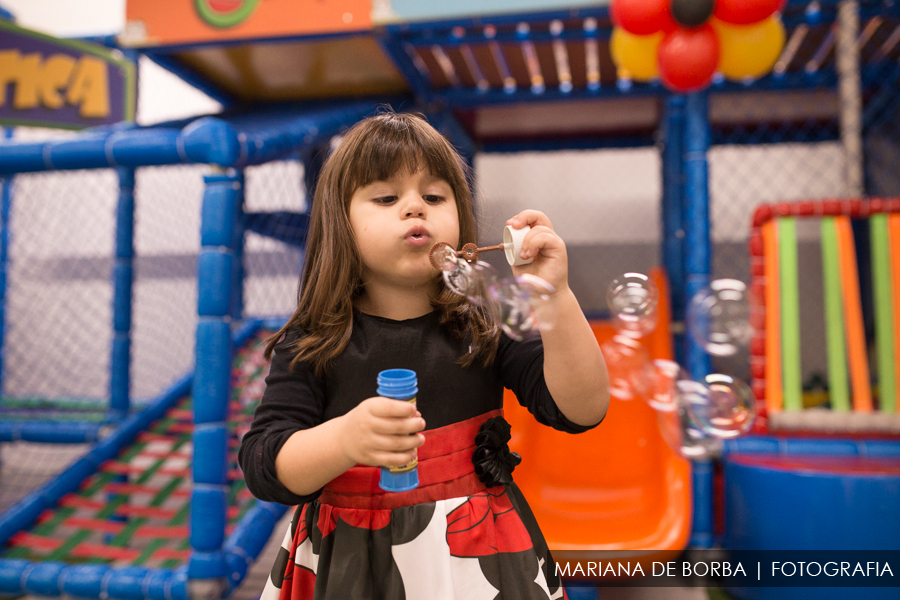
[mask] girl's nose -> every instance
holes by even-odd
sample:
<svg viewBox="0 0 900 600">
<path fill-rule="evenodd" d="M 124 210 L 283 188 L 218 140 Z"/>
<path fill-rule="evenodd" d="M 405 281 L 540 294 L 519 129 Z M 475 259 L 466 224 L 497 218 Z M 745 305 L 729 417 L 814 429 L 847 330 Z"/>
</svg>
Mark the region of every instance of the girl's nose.
<svg viewBox="0 0 900 600">
<path fill-rule="evenodd" d="M 423 200 L 419 195 L 414 195 L 408 202 L 404 208 L 404 215 L 408 218 L 424 216 L 425 210 L 425 204 Z"/>
</svg>

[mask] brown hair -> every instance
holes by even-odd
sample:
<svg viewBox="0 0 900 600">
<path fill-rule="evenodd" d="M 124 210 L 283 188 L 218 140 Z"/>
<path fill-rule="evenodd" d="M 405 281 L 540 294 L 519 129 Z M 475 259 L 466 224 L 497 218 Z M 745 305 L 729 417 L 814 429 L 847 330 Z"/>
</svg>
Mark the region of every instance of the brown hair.
<svg viewBox="0 0 900 600">
<path fill-rule="evenodd" d="M 449 184 L 455 197 L 460 229 L 459 244 L 477 243 L 474 204 L 467 178 L 468 168 L 451 144 L 420 116 L 389 112 L 365 119 L 351 128 L 325 162 L 315 188 L 303 270 L 298 290 L 298 305 L 293 315 L 282 329 L 268 339 L 265 357 L 270 358 L 275 346 L 287 331 L 297 329 L 303 332 L 292 349 L 297 353 L 290 366 L 304 360 L 312 363 L 316 376 L 323 376 L 331 362 L 343 352 L 350 340 L 353 318 L 353 300 L 363 292 L 362 262 L 349 220 L 349 202 L 355 190 L 373 182 L 387 180 L 404 169 L 413 174 L 423 169 Z M 441 278 L 440 293 L 431 303 L 440 313 L 439 320 L 457 340 L 468 340 L 472 349 L 457 361 L 467 367 L 479 359 L 485 367 L 492 363 L 498 344 L 499 329 L 483 310 L 446 288 Z"/>
</svg>

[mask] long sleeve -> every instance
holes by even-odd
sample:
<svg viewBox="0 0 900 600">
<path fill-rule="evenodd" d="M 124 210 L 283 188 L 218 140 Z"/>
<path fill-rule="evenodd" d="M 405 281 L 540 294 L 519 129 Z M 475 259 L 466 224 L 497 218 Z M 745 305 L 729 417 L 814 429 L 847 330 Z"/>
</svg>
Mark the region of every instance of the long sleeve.
<svg viewBox="0 0 900 600">
<path fill-rule="evenodd" d="M 571 433 L 580 433 L 590 430 L 597 425 L 583 426 L 570 421 L 558 408 L 546 384 L 543 371 L 544 361 L 544 350 L 540 338 L 519 342 L 514 341 L 505 336 L 501 336 L 495 364 L 504 387 L 512 390 L 521 405 L 527 409 L 540 423 L 561 431 Z"/>
<path fill-rule="evenodd" d="M 300 363 L 292 370 L 288 369 L 294 354 L 288 347 L 297 339 L 297 335 L 289 333 L 275 348 L 263 398 L 256 410 L 251 428 L 244 436 L 239 453 L 239 461 L 249 490 L 259 499 L 289 505 L 301 504 L 314 498 L 318 495 L 302 496 L 294 494 L 278 481 L 275 466 L 275 460 L 283 445 L 293 433 L 322 424 L 326 398 L 323 382 L 314 375 L 311 366 L 305 362 Z"/>
</svg>

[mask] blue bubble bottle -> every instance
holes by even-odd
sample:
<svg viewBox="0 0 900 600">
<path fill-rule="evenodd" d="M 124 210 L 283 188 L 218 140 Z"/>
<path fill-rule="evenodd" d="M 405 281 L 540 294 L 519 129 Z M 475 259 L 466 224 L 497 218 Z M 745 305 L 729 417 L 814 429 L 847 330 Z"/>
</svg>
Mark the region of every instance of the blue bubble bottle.
<svg viewBox="0 0 900 600">
<path fill-rule="evenodd" d="M 377 377 L 377 388 L 376 393 L 381 396 L 411 403 L 415 406 L 416 402 L 417 386 L 417 376 L 414 370 L 403 369 L 388 369 L 380 372 Z M 396 467 L 382 467 L 379 485 L 381 489 L 390 492 L 401 492 L 415 489 L 419 484 L 417 470 L 417 458 L 408 464 Z"/>
</svg>

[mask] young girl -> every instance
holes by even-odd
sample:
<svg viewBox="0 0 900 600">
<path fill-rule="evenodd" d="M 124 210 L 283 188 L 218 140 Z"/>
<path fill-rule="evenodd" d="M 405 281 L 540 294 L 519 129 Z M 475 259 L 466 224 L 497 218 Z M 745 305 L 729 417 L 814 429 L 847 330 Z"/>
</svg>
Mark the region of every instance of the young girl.
<svg viewBox="0 0 900 600">
<path fill-rule="evenodd" d="M 290 320 L 270 341 L 266 353 L 272 360 L 266 391 L 240 449 L 240 462 L 249 488 L 259 499 L 298 506 L 262 600 L 362 599 L 545 599 L 565 596 L 550 553 L 529 507 L 510 475 L 520 458 L 508 450 L 509 426 L 502 418 L 503 388 L 510 388 L 539 422 L 572 434 L 589 430 L 603 420 L 608 404 L 607 373 L 599 347 L 567 282 L 567 250 L 544 214 L 527 209 L 507 222 L 514 227 L 532 226 L 521 248 L 523 257 L 535 257 L 534 263 L 513 270 L 535 274 L 555 286 L 549 303 L 556 316 L 555 326 L 537 339 L 520 343 L 508 339 L 482 310 L 448 290 L 427 256 L 434 243 L 447 242 L 457 248 L 475 240 L 474 208 L 461 159 L 450 144 L 419 116 L 387 113 L 366 120 L 351 129 L 325 163 L 316 188 L 298 306 Z M 417 406 L 375 395 L 377 373 L 390 368 L 412 369 L 418 376 Z M 379 467 L 404 465 L 417 457 L 420 486 L 409 492 L 386 493 L 378 487 Z"/>
</svg>

